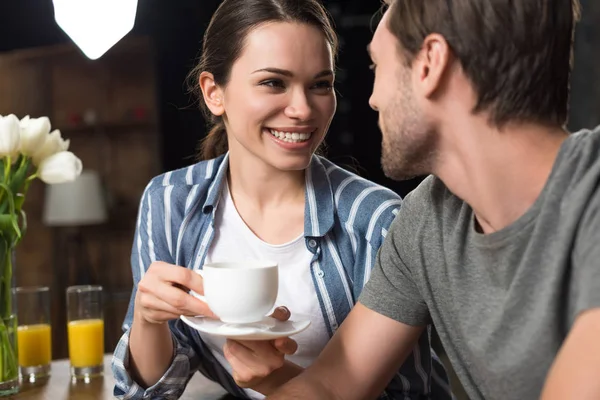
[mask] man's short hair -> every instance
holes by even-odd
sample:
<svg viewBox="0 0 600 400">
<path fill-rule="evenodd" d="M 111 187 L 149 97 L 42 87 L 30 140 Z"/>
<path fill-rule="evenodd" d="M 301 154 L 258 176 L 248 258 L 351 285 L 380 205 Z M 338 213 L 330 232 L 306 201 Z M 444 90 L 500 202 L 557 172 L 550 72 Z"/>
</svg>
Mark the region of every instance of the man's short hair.
<svg viewBox="0 0 600 400">
<path fill-rule="evenodd" d="M 574 29 L 580 13 L 579 0 L 391 0 L 389 14 L 389 29 L 397 37 L 403 57 L 411 64 L 420 49 L 426 36 L 435 33 L 443 35 L 473 86 L 479 98 L 473 112 L 486 110 L 490 115 L 490 122 L 497 126 L 514 121 L 539 123 L 564 126 L 568 118 L 569 83 L 572 66 Z"/>
</svg>

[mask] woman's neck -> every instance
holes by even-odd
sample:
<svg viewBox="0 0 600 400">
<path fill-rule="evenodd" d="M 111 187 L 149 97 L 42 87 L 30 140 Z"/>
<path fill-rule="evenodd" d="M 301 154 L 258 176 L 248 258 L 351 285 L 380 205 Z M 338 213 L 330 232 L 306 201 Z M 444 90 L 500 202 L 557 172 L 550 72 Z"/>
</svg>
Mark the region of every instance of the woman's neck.
<svg viewBox="0 0 600 400">
<path fill-rule="evenodd" d="M 231 197 L 239 215 L 249 228 L 258 237 L 269 244 L 278 245 L 287 243 L 301 235 L 304 230 L 305 188 L 305 177 L 304 170 L 296 171 L 281 171 L 267 164 L 257 157 L 250 156 L 240 157 L 230 153 L 228 176 Z"/>
<path fill-rule="evenodd" d="M 281 206 L 285 204 L 303 204 L 305 189 L 305 170 L 293 171 L 283 171 L 275 168 L 257 157 L 237 157 L 230 154 L 228 174 L 229 188 L 234 199 L 252 203 L 255 209 L 263 209 Z"/>
</svg>

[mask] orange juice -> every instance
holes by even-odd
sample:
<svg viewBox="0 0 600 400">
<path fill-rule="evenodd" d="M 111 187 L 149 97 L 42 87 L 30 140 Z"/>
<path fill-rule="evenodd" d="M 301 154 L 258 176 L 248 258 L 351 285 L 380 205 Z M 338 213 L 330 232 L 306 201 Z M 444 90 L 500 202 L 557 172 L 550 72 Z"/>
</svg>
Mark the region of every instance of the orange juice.
<svg viewBox="0 0 600 400">
<path fill-rule="evenodd" d="M 38 324 L 36 325 L 30 325 L 18 326 L 18 353 L 19 365 L 22 367 L 31 367 L 50 364 L 51 360 L 51 326 L 48 324 Z"/>
<path fill-rule="evenodd" d="M 68 322 L 68 333 L 69 355 L 71 366 L 79 368 L 98 366 L 103 364 L 104 346 L 104 322 L 100 319 L 87 319 Z"/>
</svg>

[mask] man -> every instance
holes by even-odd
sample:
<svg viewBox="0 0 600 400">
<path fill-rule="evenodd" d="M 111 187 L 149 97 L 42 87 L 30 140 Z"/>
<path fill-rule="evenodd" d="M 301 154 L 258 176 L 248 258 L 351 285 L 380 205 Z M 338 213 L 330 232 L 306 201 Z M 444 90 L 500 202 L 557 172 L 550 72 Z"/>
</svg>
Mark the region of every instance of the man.
<svg viewBox="0 0 600 400">
<path fill-rule="evenodd" d="M 451 362 L 471 399 L 600 399 L 600 129 L 572 134 L 565 132 L 573 32 L 579 6 L 576 0 L 393 0 L 374 34 L 370 49 L 376 74 L 371 106 L 379 112 L 383 141 L 382 165 L 387 175 L 398 180 L 421 174 L 433 174 L 407 197 L 379 252 L 378 264 L 359 302 L 314 365 L 269 398 L 273 399 L 373 399 L 394 375 L 428 322 L 435 325 Z"/>
</svg>

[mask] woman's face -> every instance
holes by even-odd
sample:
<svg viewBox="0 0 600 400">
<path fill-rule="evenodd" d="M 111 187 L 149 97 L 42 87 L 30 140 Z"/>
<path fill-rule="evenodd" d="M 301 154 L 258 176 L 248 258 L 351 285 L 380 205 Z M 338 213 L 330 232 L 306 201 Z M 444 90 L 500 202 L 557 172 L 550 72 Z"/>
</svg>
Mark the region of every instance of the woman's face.
<svg viewBox="0 0 600 400">
<path fill-rule="evenodd" d="M 306 24 L 290 23 L 267 23 L 251 31 L 246 38 L 245 45 L 241 55 L 232 67 L 230 78 L 222 93 L 223 116 L 227 129 L 231 157 L 247 157 L 256 158 L 270 166 L 280 170 L 300 170 L 307 167 L 312 155 L 323 140 L 333 117 L 336 107 L 336 99 L 333 87 L 334 75 L 332 49 L 322 33 L 316 28 Z"/>
</svg>

